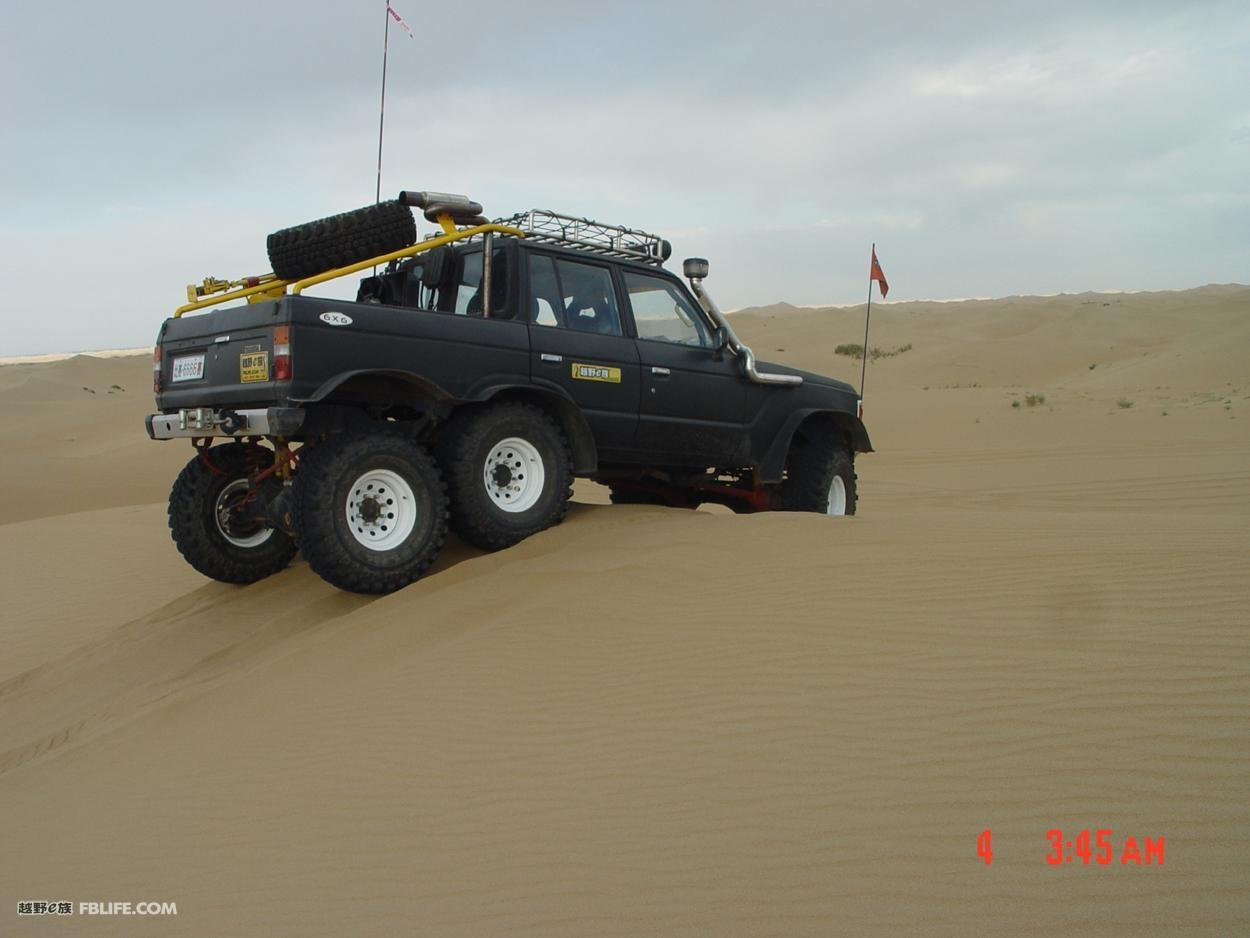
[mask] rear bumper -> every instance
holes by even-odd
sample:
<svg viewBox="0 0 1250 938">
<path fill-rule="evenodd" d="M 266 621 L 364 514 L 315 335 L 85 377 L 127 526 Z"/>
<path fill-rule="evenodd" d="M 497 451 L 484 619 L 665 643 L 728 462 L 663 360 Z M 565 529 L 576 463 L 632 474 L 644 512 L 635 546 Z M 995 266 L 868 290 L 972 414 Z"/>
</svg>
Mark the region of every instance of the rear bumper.
<svg viewBox="0 0 1250 938">
<path fill-rule="evenodd" d="M 144 419 L 149 438 L 156 440 L 183 438 L 262 436 L 292 436 L 303 424 L 306 412 L 300 408 L 276 408 L 239 410 L 204 408 L 190 408 L 171 414 L 151 414 Z"/>
</svg>

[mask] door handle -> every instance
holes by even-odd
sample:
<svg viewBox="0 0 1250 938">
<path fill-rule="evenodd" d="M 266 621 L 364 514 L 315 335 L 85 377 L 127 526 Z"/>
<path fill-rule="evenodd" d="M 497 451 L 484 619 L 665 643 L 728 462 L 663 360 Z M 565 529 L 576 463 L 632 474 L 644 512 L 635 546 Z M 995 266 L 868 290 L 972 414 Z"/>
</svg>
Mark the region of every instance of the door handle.
<svg viewBox="0 0 1250 938">
<path fill-rule="evenodd" d="M 558 363 L 563 361 L 563 357 L 561 355 L 546 353 L 541 353 L 540 357 L 541 361 L 546 362 Z"/>
<path fill-rule="evenodd" d="M 652 375 L 667 376 L 671 374 L 671 370 L 668 367 L 651 366 L 651 371 Z"/>
</svg>

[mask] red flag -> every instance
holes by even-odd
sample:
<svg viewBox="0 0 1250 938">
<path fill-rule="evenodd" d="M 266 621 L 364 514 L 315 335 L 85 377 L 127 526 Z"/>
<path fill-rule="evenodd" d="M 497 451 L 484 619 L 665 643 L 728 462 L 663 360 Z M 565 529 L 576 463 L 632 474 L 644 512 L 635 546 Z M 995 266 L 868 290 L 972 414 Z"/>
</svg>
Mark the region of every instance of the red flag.
<svg viewBox="0 0 1250 938">
<path fill-rule="evenodd" d="M 870 283 L 873 281 L 878 281 L 880 285 L 880 292 L 883 300 L 887 296 L 889 287 L 888 283 L 876 256 L 874 246 L 872 250 L 870 274 Z"/>
<path fill-rule="evenodd" d="M 410 38 L 416 38 L 412 30 L 406 22 L 390 5 L 388 0 L 387 5 L 387 10 L 390 16 L 409 34 Z"/>
</svg>

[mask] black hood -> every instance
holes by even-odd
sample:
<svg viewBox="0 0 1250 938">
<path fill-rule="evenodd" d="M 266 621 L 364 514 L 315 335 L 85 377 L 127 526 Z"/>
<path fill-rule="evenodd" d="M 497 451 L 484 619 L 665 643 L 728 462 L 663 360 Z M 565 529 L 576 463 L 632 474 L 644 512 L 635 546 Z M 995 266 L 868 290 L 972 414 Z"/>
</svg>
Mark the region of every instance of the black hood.
<svg viewBox="0 0 1250 938">
<path fill-rule="evenodd" d="M 857 397 L 858 393 L 854 386 L 844 381 L 815 373 L 809 372 L 778 363 L 756 359 L 756 367 L 758 371 L 766 373 L 776 373 L 803 377 L 805 384 L 813 385 L 832 389 L 844 394 Z"/>
</svg>

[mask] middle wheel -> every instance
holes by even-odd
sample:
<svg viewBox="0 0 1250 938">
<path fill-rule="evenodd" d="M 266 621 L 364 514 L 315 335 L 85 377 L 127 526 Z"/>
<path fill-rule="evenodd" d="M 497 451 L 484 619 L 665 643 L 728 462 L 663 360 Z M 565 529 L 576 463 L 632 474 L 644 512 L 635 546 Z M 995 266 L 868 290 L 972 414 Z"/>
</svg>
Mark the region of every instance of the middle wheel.
<svg viewBox="0 0 1250 938">
<path fill-rule="evenodd" d="M 465 541 L 482 549 L 495 550 L 510 546 L 532 534 L 559 523 L 563 519 L 571 492 L 572 468 L 568 445 L 561 427 L 539 407 L 521 402 L 505 402 L 458 414 L 443 431 L 438 452 L 450 493 L 452 529 Z"/>
<path fill-rule="evenodd" d="M 325 580 L 345 590 L 366 593 L 389 593 L 417 580 L 441 550 L 447 530 L 446 498 L 438 469 L 422 446 L 405 434 L 384 424 L 365 430 L 337 434 L 309 451 L 298 466 L 293 491 L 299 549 L 314 571 Z"/>
</svg>

